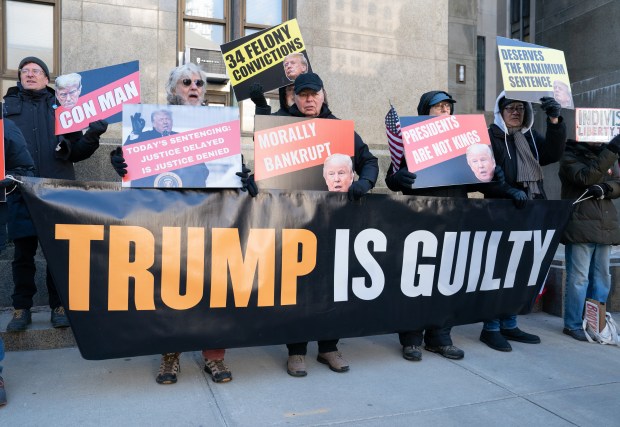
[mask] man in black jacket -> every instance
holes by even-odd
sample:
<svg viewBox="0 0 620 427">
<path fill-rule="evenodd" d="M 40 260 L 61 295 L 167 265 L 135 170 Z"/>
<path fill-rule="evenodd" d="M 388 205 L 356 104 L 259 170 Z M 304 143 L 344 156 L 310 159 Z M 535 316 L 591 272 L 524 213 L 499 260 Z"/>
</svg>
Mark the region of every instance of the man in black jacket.
<svg viewBox="0 0 620 427">
<path fill-rule="evenodd" d="M 73 163 L 89 158 L 99 146 L 100 135 L 106 131 L 108 124 L 104 121 L 92 122 L 84 135 L 81 131 L 55 136 L 55 109 L 57 108 L 55 92 L 49 85 L 49 73 L 47 65 L 37 57 L 25 57 L 19 65 L 17 86 L 9 88 L 4 98 L 4 115 L 13 121 L 22 132 L 35 166 L 35 176 L 60 179 L 76 179 Z M 36 233 L 26 209 L 16 221 L 9 222 L 9 237 L 14 241 L 15 253 L 12 265 L 14 285 L 13 304 L 14 310 L 13 317 L 7 327 L 7 331 L 24 331 L 31 322 L 31 309 L 36 291 L 35 278 L 35 263 L 34 259 L 38 244 Z M 48 268 L 46 281 L 49 297 L 49 303 L 52 310 L 51 321 L 54 327 L 68 327 L 69 323 Z M 13 209 L 9 199 L 9 212 Z"/>
</svg>

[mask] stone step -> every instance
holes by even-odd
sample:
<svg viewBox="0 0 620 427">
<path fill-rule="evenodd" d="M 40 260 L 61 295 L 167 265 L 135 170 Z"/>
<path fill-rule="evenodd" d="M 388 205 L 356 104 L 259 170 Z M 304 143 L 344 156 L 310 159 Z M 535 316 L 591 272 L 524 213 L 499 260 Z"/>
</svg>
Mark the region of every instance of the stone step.
<svg viewBox="0 0 620 427">
<path fill-rule="evenodd" d="M 6 327 L 12 317 L 13 312 L 12 308 L 8 308 L 0 310 L 0 336 L 4 342 L 6 352 L 7 351 L 45 350 L 71 347 L 75 347 L 76 343 L 71 328 L 54 329 L 51 325 L 50 320 L 51 312 L 49 307 L 42 307 L 36 306 L 31 309 L 32 315 L 32 323 L 26 331 L 20 332 L 6 332 Z"/>
</svg>

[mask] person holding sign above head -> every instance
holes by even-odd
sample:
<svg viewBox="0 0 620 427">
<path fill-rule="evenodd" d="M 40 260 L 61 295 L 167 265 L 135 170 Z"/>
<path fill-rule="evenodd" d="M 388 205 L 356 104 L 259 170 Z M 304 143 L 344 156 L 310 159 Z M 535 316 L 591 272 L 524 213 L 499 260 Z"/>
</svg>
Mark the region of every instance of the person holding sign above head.
<svg viewBox="0 0 620 427">
<path fill-rule="evenodd" d="M 74 73 L 62 75 L 57 78 L 55 83 L 56 85 L 56 96 L 61 106 L 67 109 L 70 109 L 76 106 L 82 89 L 81 78 L 80 74 Z"/>
<path fill-rule="evenodd" d="M 205 106 L 206 82 L 206 75 L 196 64 L 188 63 L 171 70 L 166 86 L 167 101 L 169 105 Z M 225 349 L 206 349 L 202 351 L 205 372 L 211 375 L 212 380 L 217 383 L 228 382 L 232 380 L 231 372 L 224 362 Z M 180 370 L 180 352 L 170 352 L 162 355 L 159 371 L 155 381 L 160 384 L 172 384 L 177 382 L 177 375 Z M 157 132 L 161 137 L 164 133 L 172 134 L 172 119 L 165 109 L 153 113 L 153 130 L 147 132 Z M 127 174 L 127 167 L 123 155 L 122 148 L 118 147 L 110 153 L 112 166 L 121 177 Z M 189 171 L 187 179 L 197 179 L 204 184 L 209 172 L 205 164 L 199 164 L 185 169 Z M 139 136 L 134 139 L 139 140 L 145 125 L 144 120 L 136 113 L 132 119 L 133 132 Z M 244 183 L 243 191 L 251 191 L 256 188 L 254 183 L 246 184 L 249 174 L 249 170 L 243 166 L 243 171 L 238 173 Z"/>
<path fill-rule="evenodd" d="M 25 57 L 19 64 L 17 86 L 9 88 L 4 98 L 4 115 L 13 121 L 22 132 L 35 164 L 36 176 L 46 178 L 75 180 L 74 163 L 89 158 L 99 146 L 100 137 L 107 129 L 107 122 L 103 120 L 91 122 L 85 133 L 79 131 L 55 136 L 55 122 L 54 111 L 57 107 L 55 91 L 49 87 L 49 71 L 47 66 L 41 59 L 34 57 Z M 9 222 L 9 237 L 13 240 L 15 247 L 14 259 L 12 264 L 14 287 L 14 292 L 12 296 L 14 309 L 13 318 L 6 327 L 8 332 L 24 331 L 31 322 L 30 310 L 33 304 L 33 297 L 36 292 L 35 275 L 36 271 L 35 256 L 38 245 L 37 235 L 26 209 L 25 216 L 12 227 Z M 70 326 L 52 277 L 48 268 L 46 282 L 48 291 L 52 325 L 57 328 L 64 328 Z M 11 200 L 8 208 L 11 210 Z"/>
<path fill-rule="evenodd" d="M 534 112 L 531 103 L 507 98 L 503 91 L 497 98 L 494 111 L 495 115 L 494 123 L 488 129 L 496 163 L 504 170 L 506 183 L 525 201 L 529 199 L 546 199 L 543 184 L 542 166 L 560 161 L 566 145 L 566 127 L 560 114 L 561 110 L 560 104 L 551 97 L 541 98 L 541 107 L 547 115 L 546 132 L 544 136 L 533 130 Z M 500 319 L 493 319 L 485 322 L 479 339 L 495 350 L 507 352 L 513 350 L 508 340 L 525 343 L 536 344 L 541 342 L 538 336 L 524 332 L 517 327 L 517 314 Z"/>
</svg>

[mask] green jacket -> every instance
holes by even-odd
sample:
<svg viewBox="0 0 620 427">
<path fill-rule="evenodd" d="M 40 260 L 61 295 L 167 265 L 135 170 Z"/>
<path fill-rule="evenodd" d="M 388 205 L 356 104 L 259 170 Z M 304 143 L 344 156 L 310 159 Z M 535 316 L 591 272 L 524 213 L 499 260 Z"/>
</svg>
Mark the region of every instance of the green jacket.
<svg viewBox="0 0 620 427">
<path fill-rule="evenodd" d="M 574 205 L 574 209 L 570 220 L 563 234 L 562 243 L 577 243 L 620 244 L 620 226 L 616 209 L 611 199 L 620 197 L 620 178 L 612 176 L 609 172 L 614 166 L 618 159 L 618 155 L 609 150 L 604 146 L 595 146 L 585 143 L 568 140 L 564 154 L 560 162 L 559 176 L 562 184 L 561 193 L 562 199 L 577 199 L 592 185 L 606 183 L 611 187 L 611 192 L 601 200 L 591 198 Z"/>
</svg>

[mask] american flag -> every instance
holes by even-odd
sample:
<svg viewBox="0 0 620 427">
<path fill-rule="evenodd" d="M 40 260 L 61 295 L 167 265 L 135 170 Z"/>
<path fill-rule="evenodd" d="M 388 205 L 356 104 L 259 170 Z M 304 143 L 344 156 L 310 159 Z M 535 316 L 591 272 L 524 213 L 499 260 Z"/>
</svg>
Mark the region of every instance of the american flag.
<svg viewBox="0 0 620 427">
<path fill-rule="evenodd" d="M 401 127 L 399 117 L 394 107 L 390 104 L 390 109 L 385 118 L 386 131 L 393 170 L 395 172 L 399 170 L 404 150 L 402 139 Z"/>
</svg>

